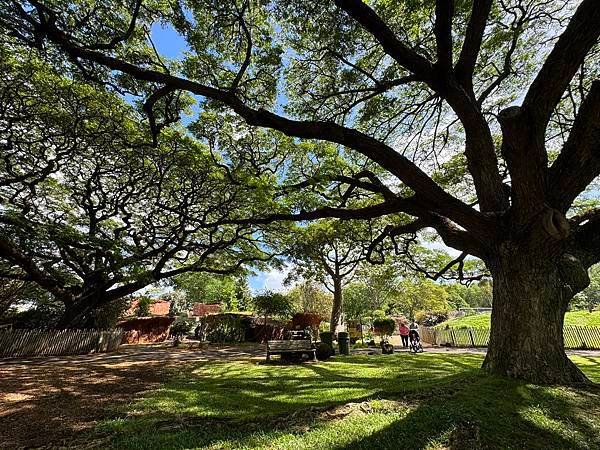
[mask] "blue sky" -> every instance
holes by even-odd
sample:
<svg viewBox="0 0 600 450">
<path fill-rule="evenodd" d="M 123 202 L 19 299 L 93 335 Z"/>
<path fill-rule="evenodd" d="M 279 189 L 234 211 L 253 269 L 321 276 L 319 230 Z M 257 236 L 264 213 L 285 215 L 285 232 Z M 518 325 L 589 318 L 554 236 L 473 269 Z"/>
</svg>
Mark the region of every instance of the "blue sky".
<svg viewBox="0 0 600 450">
<path fill-rule="evenodd" d="M 153 42 L 160 54 L 169 58 L 178 58 L 182 56 L 183 51 L 187 49 L 187 42 L 170 26 L 164 26 L 158 23 L 152 25 L 151 33 Z"/>
</svg>

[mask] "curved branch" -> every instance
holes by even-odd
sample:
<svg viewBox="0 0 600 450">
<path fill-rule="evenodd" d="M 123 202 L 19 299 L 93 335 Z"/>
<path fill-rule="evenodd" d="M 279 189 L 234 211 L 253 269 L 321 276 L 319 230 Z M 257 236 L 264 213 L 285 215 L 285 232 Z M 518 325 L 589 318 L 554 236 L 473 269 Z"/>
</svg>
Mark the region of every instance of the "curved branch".
<svg viewBox="0 0 600 450">
<path fill-rule="evenodd" d="M 113 49 L 119 44 L 126 41 L 132 36 L 135 30 L 136 23 L 142 4 L 143 0 L 136 0 L 130 21 L 129 25 L 126 31 L 112 38 L 109 43 L 103 44 L 97 44 L 89 46 L 87 48 L 99 50 L 108 50 Z"/>
<path fill-rule="evenodd" d="M 178 121 L 179 117 L 168 118 L 164 123 L 157 123 L 154 111 L 154 107 L 157 101 L 158 101 L 162 98 L 167 96 L 173 92 L 174 88 L 167 86 L 163 86 L 149 96 L 143 106 L 144 111 L 148 117 L 154 147 L 158 146 L 158 136 L 163 128 L 169 124 Z"/>
<path fill-rule="evenodd" d="M 71 301 L 72 297 L 68 291 L 64 289 L 51 277 L 46 274 L 43 269 L 37 266 L 33 260 L 26 255 L 15 245 L 7 239 L 0 237 L 0 257 L 4 258 L 17 266 L 26 273 L 31 281 L 33 281 L 46 290 L 62 300 L 66 302 Z"/>
<path fill-rule="evenodd" d="M 532 115 L 534 131 L 542 139 L 552 113 L 560 101 L 571 80 L 583 62 L 590 49 L 597 43 L 600 36 L 600 10 L 597 0 L 583 0 L 555 45 L 529 89 L 523 102 L 523 107 L 527 108 Z"/>
<path fill-rule="evenodd" d="M 573 124 L 569 137 L 560 154 L 549 170 L 549 204 L 563 212 L 566 212 L 574 200 L 600 173 L 600 80 L 595 80 L 592 84 L 590 91 L 582 103 L 578 114 Z"/>
<path fill-rule="evenodd" d="M 382 46 L 385 52 L 389 55 L 400 65 L 416 75 L 425 79 L 429 79 L 433 71 L 433 66 L 427 59 L 408 47 L 398 39 L 394 33 L 373 9 L 360 0 L 335 0 L 336 6 L 343 10 L 371 34 Z"/>
</svg>

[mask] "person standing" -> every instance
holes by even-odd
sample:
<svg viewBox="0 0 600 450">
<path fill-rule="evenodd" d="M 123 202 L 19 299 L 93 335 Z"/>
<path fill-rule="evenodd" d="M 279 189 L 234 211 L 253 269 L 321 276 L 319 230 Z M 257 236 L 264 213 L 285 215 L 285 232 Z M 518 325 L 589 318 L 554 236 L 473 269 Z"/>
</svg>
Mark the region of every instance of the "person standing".
<svg viewBox="0 0 600 450">
<path fill-rule="evenodd" d="M 402 343 L 403 348 L 407 348 L 408 346 L 409 329 L 406 324 L 402 321 L 399 331 L 401 337 Z"/>
</svg>

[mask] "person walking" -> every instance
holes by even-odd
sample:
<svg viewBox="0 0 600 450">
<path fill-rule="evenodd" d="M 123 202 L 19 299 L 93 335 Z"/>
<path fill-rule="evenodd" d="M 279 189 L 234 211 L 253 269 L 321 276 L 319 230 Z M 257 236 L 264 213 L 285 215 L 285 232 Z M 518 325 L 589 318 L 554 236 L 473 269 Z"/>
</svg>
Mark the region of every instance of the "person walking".
<svg viewBox="0 0 600 450">
<path fill-rule="evenodd" d="M 412 319 L 412 320 L 409 326 L 409 339 L 411 342 L 414 341 L 420 341 L 419 331 L 419 327 L 415 319 Z"/>
<path fill-rule="evenodd" d="M 399 331 L 401 337 L 403 349 L 408 347 L 409 334 L 410 330 L 404 322 L 402 322 Z"/>
</svg>

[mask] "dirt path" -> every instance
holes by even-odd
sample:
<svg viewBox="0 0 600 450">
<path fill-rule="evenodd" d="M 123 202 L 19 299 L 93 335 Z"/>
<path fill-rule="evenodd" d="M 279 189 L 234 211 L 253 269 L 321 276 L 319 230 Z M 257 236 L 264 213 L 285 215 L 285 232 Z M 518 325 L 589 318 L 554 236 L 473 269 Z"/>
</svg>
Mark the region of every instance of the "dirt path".
<svg viewBox="0 0 600 450">
<path fill-rule="evenodd" d="M 80 431 L 89 430 L 102 420 L 117 416 L 119 407 L 133 402 L 145 392 L 156 388 L 171 375 L 188 363 L 213 360 L 231 360 L 263 357 L 264 353 L 261 347 L 215 347 L 205 350 L 178 350 L 154 346 L 128 346 L 116 353 L 65 357 L 32 358 L 25 360 L 0 360 L 0 448 L 49 447 L 65 446 L 75 443 L 84 444 Z"/>
</svg>

